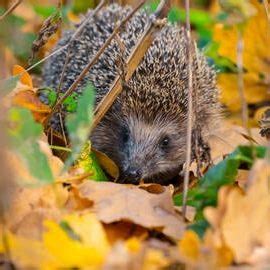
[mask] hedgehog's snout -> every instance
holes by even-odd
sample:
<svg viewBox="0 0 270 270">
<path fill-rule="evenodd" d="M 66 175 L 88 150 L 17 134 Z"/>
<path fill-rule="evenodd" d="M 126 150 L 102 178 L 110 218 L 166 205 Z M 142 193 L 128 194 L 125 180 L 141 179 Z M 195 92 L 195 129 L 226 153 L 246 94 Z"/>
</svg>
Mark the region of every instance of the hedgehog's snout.
<svg viewBox="0 0 270 270">
<path fill-rule="evenodd" d="M 142 176 L 142 169 L 137 166 L 133 166 L 131 165 L 121 173 L 120 177 L 119 182 L 124 183 L 140 184 L 139 183 L 139 182 Z"/>
</svg>

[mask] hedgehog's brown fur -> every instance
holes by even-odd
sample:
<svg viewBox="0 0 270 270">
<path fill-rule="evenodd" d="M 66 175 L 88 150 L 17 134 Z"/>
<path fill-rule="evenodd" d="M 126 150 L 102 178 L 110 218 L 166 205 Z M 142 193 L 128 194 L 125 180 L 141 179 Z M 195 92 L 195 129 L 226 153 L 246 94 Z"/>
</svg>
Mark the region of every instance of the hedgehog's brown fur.
<svg viewBox="0 0 270 270">
<path fill-rule="evenodd" d="M 172 178 L 178 174 L 185 160 L 187 113 L 187 53 L 185 31 L 178 26 L 168 24 L 159 33 L 130 80 L 127 83 L 122 92 L 104 118 L 94 131 L 91 137 L 94 147 L 104 152 L 117 163 L 121 171 L 120 182 L 131 182 L 136 183 L 142 178 L 147 181 L 169 183 Z M 76 77 L 105 41 L 112 32 L 117 21 L 126 16 L 131 8 L 123 8 L 114 4 L 102 9 L 95 18 L 91 18 L 78 40 L 74 42 L 70 60 L 65 73 L 62 91 L 66 91 Z M 192 66 L 194 92 L 197 94 L 194 126 L 200 131 L 199 138 L 203 141 L 219 110 L 218 95 L 215 79 L 215 72 L 208 66 L 204 57 L 199 51 L 193 54 Z M 118 44 L 115 40 L 105 51 L 98 61 L 81 82 L 76 91 L 80 92 L 82 88 L 88 81 L 92 82 L 97 91 L 97 101 L 98 103 L 108 90 L 118 72 L 116 65 L 118 61 L 120 52 Z M 145 11 L 141 11 L 130 20 L 124 31 L 121 32 L 120 37 L 126 48 L 125 58 L 130 54 L 131 50 L 144 30 L 149 17 Z M 65 59 L 66 52 L 53 56 L 46 66 L 44 74 L 45 81 L 48 86 L 57 87 Z M 66 44 L 69 40 L 72 32 L 65 34 L 58 46 Z M 90 11 L 87 16 L 93 16 Z M 57 121 L 55 116 L 53 121 Z"/>
</svg>

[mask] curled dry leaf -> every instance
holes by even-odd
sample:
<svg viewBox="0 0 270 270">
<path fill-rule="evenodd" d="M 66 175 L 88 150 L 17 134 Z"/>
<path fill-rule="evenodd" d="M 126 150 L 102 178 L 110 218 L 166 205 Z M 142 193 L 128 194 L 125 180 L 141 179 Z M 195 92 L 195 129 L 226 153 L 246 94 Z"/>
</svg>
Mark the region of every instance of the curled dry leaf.
<svg viewBox="0 0 270 270">
<path fill-rule="evenodd" d="M 237 263 L 256 263 L 260 261 L 270 261 L 270 195 L 269 191 L 270 171 L 270 164 L 265 160 L 256 161 L 254 168 L 251 172 L 249 181 L 250 185 L 245 193 L 237 187 L 223 187 L 219 192 L 218 208 L 209 207 L 205 209 L 204 214 L 209 223 L 211 224 L 213 237 L 217 246 L 224 242 L 233 251 L 234 259 Z"/>
<path fill-rule="evenodd" d="M 176 240 L 180 238 L 186 226 L 182 220 L 181 216 L 175 211 L 172 199 L 172 195 L 170 189 L 156 184 L 148 185 L 148 191 L 150 186 L 156 186 L 159 188 L 154 188 L 155 192 L 153 193 L 146 191 L 144 186 L 123 185 L 109 182 L 104 182 L 100 183 L 92 181 L 88 181 L 78 186 L 74 186 L 74 190 L 77 194 L 77 198 L 86 199 L 91 202 L 93 202 L 93 206 L 89 209 L 93 210 L 101 221 L 107 224 L 119 221 L 128 221 L 146 228 L 158 230 L 171 238 Z M 159 194 L 156 190 L 160 190 Z"/>
</svg>

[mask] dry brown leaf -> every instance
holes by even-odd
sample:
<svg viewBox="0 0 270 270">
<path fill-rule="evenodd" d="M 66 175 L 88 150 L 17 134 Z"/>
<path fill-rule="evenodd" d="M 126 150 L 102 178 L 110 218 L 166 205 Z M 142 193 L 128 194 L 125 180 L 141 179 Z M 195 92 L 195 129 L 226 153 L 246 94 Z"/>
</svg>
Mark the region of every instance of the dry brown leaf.
<svg viewBox="0 0 270 270">
<path fill-rule="evenodd" d="M 126 240 L 131 237 L 137 237 L 141 239 L 145 239 L 148 235 L 148 231 L 144 228 L 138 225 L 128 222 L 115 222 L 117 223 L 105 224 L 104 225 L 105 230 L 109 241 L 112 244 L 120 240 Z"/>
<path fill-rule="evenodd" d="M 155 229 L 174 239 L 179 239 L 181 236 L 186 226 L 182 220 L 181 216 L 177 214 L 174 208 L 171 191 L 168 187 L 163 187 L 156 184 L 148 185 L 148 191 L 150 186 L 158 186 L 158 189 L 155 188 L 155 193 L 151 193 L 145 190 L 140 186 L 126 185 L 107 182 L 100 182 L 88 181 L 74 188 L 76 189 L 80 198 L 91 200 L 94 204 L 92 208 L 102 222 L 109 224 L 118 221 L 128 221 L 149 229 Z M 160 193 L 156 193 L 157 189 L 162 190 Z"/>
<path fill-rule="evenodd" d="M 118 179 L 119 175 L 119 169 L 112 159 L 111 159 L 105 154 L 93 148 L 92 147 L 92 152 L 94 152 L 99 163 L 104 170 L 114 179 Z"/>
<path fill-rule="evenodd" d="M 213 229 L 213 234 L 216 244 L 225 243 L 232 249 L 236 263 L 257 263 L 263 259 L 270 262 L 270 195 L 269 191 L 270 171 L 270 166 L 268 162 L 264 160 L 256 161 L 254 168 L 251 172 L 249 181 L 250 185 L 245 193 L 238 188 L 233 188 L 223 187 L 219 192 L 218 208 L 209 207 L 205 209 L 204 214 Z"/>
<path fill-rule="evenodd" d="M 220 128 L 216 130 L 209 135 L 209 142 L 211 149 L 211 156 L 215 164 L 222 160 L 224 156 L 234 151 L 237 146 L 250 144 L 250 139 L 249 139 L 246 131 L 243 127 L 231 124 L 230 121 L 225 120 L 224 119 L 220 125 Z M 255 140 L 259 144 L 264 145 L 267 141 L 258 133 L 260 132 L 259 128 L 251 128 L 251 132 L 253 144 Z"/>
<path fill-rule="evenodd" d="M 68 192 L 60 184 L 54 185 L 56 186 L 51 185 L 45 186 L 38 188 L 26 188 L 18 187 L 13 189 L 13 196 L 8 210 L 6 214 L 7 226 L 11 231 L 17 233 L 15 234 L 26 236 L 26 237 L 38 239 L 40 237 L 43 230 L 43 221 L 46 219 L 51 219 L 58 220 L 61 215 L 61 208 L 64 204 L 68 196 Z"/>
</svg>

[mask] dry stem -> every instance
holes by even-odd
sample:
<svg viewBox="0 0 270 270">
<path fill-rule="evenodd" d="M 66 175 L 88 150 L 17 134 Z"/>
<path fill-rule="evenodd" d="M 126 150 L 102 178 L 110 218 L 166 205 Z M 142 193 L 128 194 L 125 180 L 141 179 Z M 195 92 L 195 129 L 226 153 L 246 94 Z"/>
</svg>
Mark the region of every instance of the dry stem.
<svg viewBox="0 0 270 270">
<path fill-rule="evenodd" d="M 12 4 L 8 10 L 7 9 L 5 13 L 4 11 L 4 14 L 0 16 L 0 21 L 4 19 L 4 18 L 15 10 L 20 4 L 23 0 L 17 0 L 16 2 Z"/>
<path fill-rule="evenodd" d="M 162 0 L 159 5 L 154 15 L 155 20 L 150 21 L 141 37 L 132 51 L 127 60 L 126 68 L 127 66 L 125 81 L 128 81 L 131 77 L 153 41 L 158 28 L 161 26 L 157 23 L 157 19 L 163 18 L 165 14 L 167 14 L 169 7 L 166 3 L 166 0 Z M 118 95 L 121 93 L 122 89 L 121 77 L 118 75 L 115 80 L 107 94 L 106 94 L 98 105 L 95 110 L 95 114 L 92 125 L 92 131 L 96 127 L 105 114 L 109 109 Z"/>
<path fill-rule="evenodd" d="M 238 32 L 237 51 L 237 61 L 238 81 L 238 87 L 239 95 L 241 103 L 242 111 L 242 121 L 243 125 L 246 130 L 248 135 L 251 135 L 250 132 L 248 125 L 248 108 L 247 103 L 245 98 L 244 89 L 244 80 L 243 63 L 243 59 L 244 43 L 242 30 L 238 28 Z"/>
<path fill-rule="evenodd" d="M 57 100 L 58 100 L 65 72 L 70 58 L 70 54 L 72 49 L 72 43 L 81 33 L 84 28 L 90 20 L 91 18 L 96 16 L 96 15 L 100 10 L 106 3 L 107 2 L 106 0 L 102 0 L 93 12 L 92 17 L 89 16 L 89 17 L 85 19 L 85 20 L 78 28 L 72 36 L 68 43 L 67 50 L 67 57 L 66 55 L 64 66 L 61 73 L 59 85 L 57 91 Z"/>
<path fill-rule="evenodd" d="M 192 64 L 192 59 L 191 50 L 192 44 L 191 39 L 190 16 L 190 5 L 189 0 L 185 0 L 186 23 L 186 35 L 187 49 L 188 65 L 187 70 L 188 74 L 188 104 L 187 127 L 186 148 L 186 152 L 185 173 L 184 177 L 183 200 L 183 216 L 185 219 L 186 213 L 187 205 L 187 197 L 189 182 L 189 168 L 191 161 L 191 155 L 192 133 L 193 105 L 192 107 L 193 103 L 192 99 L 193 95 Z"/>
<path fill-rule="evenodd" d="M 86 74 L 92 66 L 96 63 L 100 56 L 114 38 L 116 35 L 120 30 L 130 19 L 145 2 L 145 0 L 144 0 L 140 2 L 137 7 L 133 9 L 121 23 L 116 27 L 111 35 L 102 46 L 94 57 L 86 66 L 77 78 L 72 84 L 70 87 L 61 98 L 60 98 L 52 109 L 51 113 L 48 116 L 45 122 L 45 126 L 47 125 L 48 121 L 51 117 L 59 108 L 66 98 L 72 94 L 72 93 L 76 88 L 78 84 L 81 80 Z"/>
</svg>

